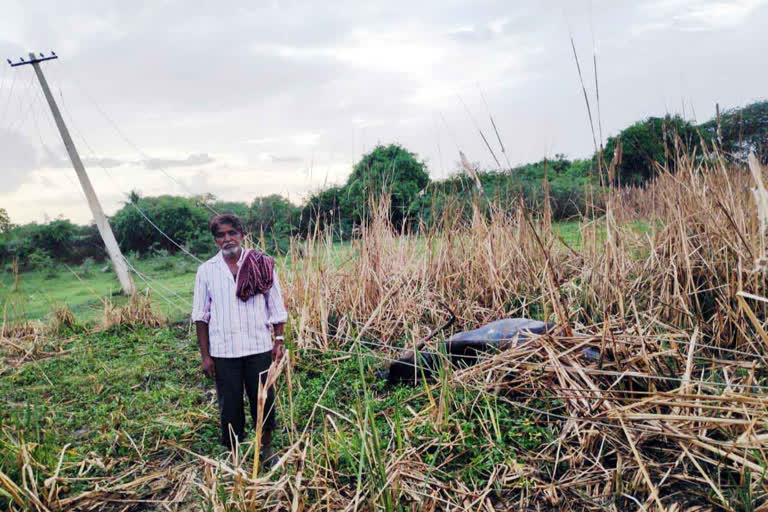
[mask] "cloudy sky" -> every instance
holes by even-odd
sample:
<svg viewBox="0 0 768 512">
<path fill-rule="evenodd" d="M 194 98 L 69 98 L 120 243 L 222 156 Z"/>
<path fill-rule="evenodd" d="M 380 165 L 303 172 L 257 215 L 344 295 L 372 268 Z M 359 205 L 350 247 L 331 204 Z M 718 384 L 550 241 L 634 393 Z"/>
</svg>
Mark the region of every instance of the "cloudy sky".
<svg viewBox="0 0 768 512">
<path fill-rule="evenodd" d="M 594 102 L 593 47 L 597 53 L 601 122 L 604 139 L 637 119 L 668 112 L 703 121 L 714 116 L 714 106 L 733 107 L 766 97 L 768 86 L 764 52 L 768 45 L 768 0 L 650 0 L 434 1 L 229 2 L 155 0 L 151 2 L 84 0 L 68 3 L 3 0 L 0 18 L 0 57 L 16 60 L 30 51 L 55 51 L 61 58 L 43 66 L 107 214 L 113 213 L 132 188 L 145 195 L 213 193 L 221 199 L 250 201 L 256 196 L 279 193 L 297 203 L 324 185 L 343 182 L 356 159 L 379 143 L 399 142 L 425 161 L 434 180 L 455 172 L 459 149 L 486 168 L 496 167 L 474 124 L 491 136 L 489 113 L 493 116 L 512 165 L 564 153 L 571 157 L 587 157 L 594 146 L 568 34 L 574 35 L 590 97 Z M 92 218 L 30 66 L 11 68 L 5 63 L 0 69 L 0 204 L 15 222 L 40 221 L 62 215 L 82 224 Z"/>
</svg>

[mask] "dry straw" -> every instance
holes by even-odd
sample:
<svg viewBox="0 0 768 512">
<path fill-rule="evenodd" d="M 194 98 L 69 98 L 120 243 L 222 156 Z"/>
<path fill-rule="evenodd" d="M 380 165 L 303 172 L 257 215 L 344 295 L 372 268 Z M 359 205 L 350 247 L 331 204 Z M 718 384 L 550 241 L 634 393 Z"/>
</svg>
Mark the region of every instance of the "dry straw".
<svg viewBox="0 0 768 512">
<path fill-rule="evenodd" d="M 142 507 L 179 511 L 201 501 L 209 510 L 671 510 L 734 510 L 765 506 L 768 441 L 766 279 L 753 271 L 755 259 L 765 253 L 764 233 L 751 189 L 757 176 L 744 168 L 726 165 L 713 149 L 711 160 L 679 156 L 676 175 L 663 171 L 649 187 L 601 192 L 606 202 L 602 216 L 582 220 L 580 246 L 566 246 L 553 234 L 546 207 L 539 216 L 523 209 L 486 208 L 480 199 L 469 218 L 450 213 L 417 236 L 395 233 L 387 221 L 387 204 L 382 202 L 359 238 L 342 248 L 321 230 L 291 247 L 290 270 L 283 269 L 285 295 L 293 319 L 291 335 L 297 349 L 291 358 L 308 358 L 315 350 L 354 358 L 362 342 L 380 345 L 376 356 L 387 360 L 446 321 L 442 301 L 457 313 L 457 330 L 508 316 L 540 317 L 557 323 L 555 331 L 488 358 L 467 369 L 445 372 L 414 395 L 428 404 L 417 408 L 409 401 L 377 414 L 369 407 L 369 390 L 352 409 L 334 409 L 316 404 L 300 431 L 291 412 L 297 390 L 292 383 L 293 361 L 286 361 L 280 383 L 288 442 L 271 471 L 257 477 L 257 450 L 246 443 L 243 453 L 225 460 L 194 453 L 182 442 L 170 447 L 179 457 L 167 457 L 168 444 L 142 452 L 143 474 L 125 473 L 98 480 L 89 491 L 70 497 L 61 491 L 57 468 L 42 467 L 19 446 L 24 482 L 11 482 L 0 473 L 0 486 L 17 509 L 133 510 Z M 552 439 L 493 466 L 486 480 L 478 483 L 446 476 L 446 463 L 431 456 L 438 449 L 462 450 L 465 440 L 455 416 L 481 409 L 485 419 L 477 426 L 491 447 L 501 438 L 498 403 L 509 404 L 536 427 L 548 427 Z M 339 474 L 339 440 L 354 430 L 361 440 L 356 474 Z M 391 424 L 391 439 L 378 439 L 377 418 Z M 94 456 L 83 460 L 83 468 L 111 463 Z M 204 419 L 190 419 L 190 440 Z M 437 428 L 445 436 L 422 437 L 426 428 Z M 329 369 L 324 394 L 337 375 Z"/>
<path fill-rule="evenodd" d="M 130 297 L 127 303 L 118 307 L 114 306 L 111 302 L 105 301 L 104 311 L 103 328 L 108 328 L 115 325 L 141 325 L 149 327 L 159 327 L 165 325 L 165 320 L 155 310 L 150 298 L 150 289 L 148 288 L 145 293 L 137 293 Z"/>
</svg>

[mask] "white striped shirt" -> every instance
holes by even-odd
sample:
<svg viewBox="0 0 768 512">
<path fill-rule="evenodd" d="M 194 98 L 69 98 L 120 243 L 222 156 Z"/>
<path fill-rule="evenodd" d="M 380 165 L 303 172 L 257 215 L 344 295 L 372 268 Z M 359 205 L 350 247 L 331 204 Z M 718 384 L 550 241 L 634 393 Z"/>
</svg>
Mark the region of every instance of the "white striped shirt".
<svg viewBox="0 0 768 512">
<path fill-rule="evenodd" d="M 283 323 L 288 319 L 276 270 L 274 270 L 274 279 L 265 304 L 265 294 L 257 294 L 244 302 L 236 296 L 236 281 L 220 251 L 212 258 L 200 265 L 197 271 L 194 292 L 193 310 L 191 315 L 192 321 L 202 321 L 209 324 L 210 353 L 212 357 L 230 358 L 241 357 L 269 351 L 273 348 L 271 325 Z M 241 265 L 246 251 L 242 249 L 237 267 Z"/>
</svg>

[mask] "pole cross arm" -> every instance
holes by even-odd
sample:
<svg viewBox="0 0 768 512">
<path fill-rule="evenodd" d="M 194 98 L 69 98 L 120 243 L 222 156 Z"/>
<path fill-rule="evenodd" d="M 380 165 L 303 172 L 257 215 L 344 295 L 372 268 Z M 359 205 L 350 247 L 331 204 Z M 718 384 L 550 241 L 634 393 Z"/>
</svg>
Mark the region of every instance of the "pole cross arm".
<svg viewBox="0 0 768 512">
<path fill-rule="evenodd" d="M 10 59 L 5 59 L 11 67 L 15 67 L 24 65 L 37 63 L 50 60 L 59 59 L 55 52 L 51 52 L 50 56 L 46 56 L 42 53 L 39 53 L 40 57 L 31 58 L 31 56 L 29 60 L 25 60 L 22 56 L 16 64 Z"/>
</svg>

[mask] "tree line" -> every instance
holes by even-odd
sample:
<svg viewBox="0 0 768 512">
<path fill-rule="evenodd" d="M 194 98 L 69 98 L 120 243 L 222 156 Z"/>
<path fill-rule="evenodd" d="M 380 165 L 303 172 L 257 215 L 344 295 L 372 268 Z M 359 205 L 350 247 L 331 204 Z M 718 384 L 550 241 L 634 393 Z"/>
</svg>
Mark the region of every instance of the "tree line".
<svg viewBox="0 0 768 512">
<path fill-rule="evenodd" d="M 317 229 L 333 229 L 337 239 L 352 239 L 370 215 L 372 204 L 383 194 L 388 194 L 392 226 L 399 231 L 409 231 L 421 226 L 432 226 L 443 218 L 447 209 L 459 216 L 471 216 L 473 200 L 479 193 L 483 203 L 513 209 L 522 204 L 532 209 L 541 209 L 546 198 L 554 220 L 574 218 L 586 213 L 588 184 L 598 188 L 606 182 L 605 170 L 620 142 L 621 156 L 613 177 L 616 185 L 643 185 L 662 168 L 674 169 L 677 153 L 682 152 L 701 158 L 717 143 L 726 157 L 735 160 L 744 159 L 749 151 L 756 151 L 764 163 L 768 162 L 768 102 L 757 102 L 740 109 L 727 110 L 717 118 L 696 126 L 678 116 L 651 117 L 633 124 L 607 140 L 604 151 L 589 158 L 571 160 L 562 155 L 506 170 L 474 169 L 477 181 L 466 170 L 467 163 L 459 164 L 461 171 L 443 180 L 431 181 L 426 165 L 418 156 L 397 144 L 376 147 L 355 165 L 345 183 L 317 191 L 299 207 L 278 194 L 255 198 L 249 203 L 220 201 L 211 195 L 192 197 L 171 196 L 145 197 L 132 190 L 124 205 L 109 219 L 122 250 L 140 256 L 184 250 L 204 258 L 214 252 L 207 226 L 213 212 L 231 212 L 240 216 L 254 239 L 271 252 L 286 252 L 293 236 L 305 236 Z M 59 263 L 78 264 L 87 259 L 99 261 L 106 255 L 95 225 L 80 226 L 60 217 L 42 224 L 13 225 L 5 210 L 0 207 L 0 264 L 7 264 L 15 259 L 22 268 L 41 268 Z"/>
</svg>

